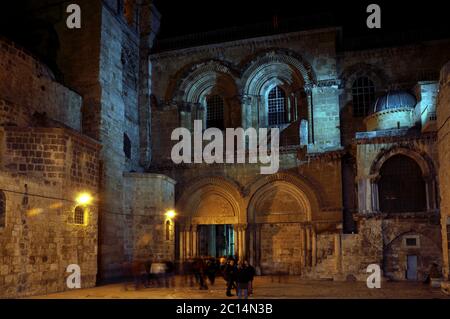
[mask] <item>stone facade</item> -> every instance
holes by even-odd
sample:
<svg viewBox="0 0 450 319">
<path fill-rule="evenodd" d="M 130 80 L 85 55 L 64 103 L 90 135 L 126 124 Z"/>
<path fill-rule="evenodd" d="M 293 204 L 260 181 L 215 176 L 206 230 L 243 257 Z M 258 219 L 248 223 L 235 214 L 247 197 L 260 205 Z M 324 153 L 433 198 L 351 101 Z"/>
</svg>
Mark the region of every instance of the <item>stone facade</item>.
<svg viewBox="0 0 450 319">
<path fill-rule="evenodd" d="M 124 178 L 126 189 L 129 190 L 126 194 L 125 207 L 125 213 L 127 217 L 127 228 L 130 232 L 127 237 L 127 242 L 126 244 L 133 253 L 130 260 L 140 260 L 145 261 L 149 259 L 162 261 L 169 260 L 173 260 L 175 253 L 175 221 L 166 215 L 167 212 L 175 208 L 174 198 L 175 186 L 176 182 L 166 176 L 162 175 L 143 173 L 125 173 Z"/>
<path fill-rule="evenodd" d="M 124 263 L 139 260 L 183 260 L 198 256 L 207 239 L 202 238 L 206 225 L 231 232 L 232 244 L 227 251 L 256 265 L 258 274 L 293 274 L 312 279 L 365 280 L 367 265 L 379 264 L 386 278 L 394 280 L 423 280 L 434 262 L 442 267 L 448 280 L 448 170 L 447 166 L 448 65 L 442 70 L 440 84 L 437 76 L 450 53 L 450 41 L 445 40 L 392 48 L 351 51 L 342 50 L 339 41 L 341 28 L 330 28 L 295 32 L 166 51 L 151 51 L 161 18 L 156 8 L 147 0 L 77 1 L 83 9 L 83 30 L 66 28 L 61 1 L 50 0 L 45 11 L 36 2 L 29 8 L 39 19 L 50 21 L 58 42 L 42 49 L 53 56 L 54 63 L 48 66 L 6 38 L 0 41 L 0 190 L 0 262 L 1 297 L 17 297 L 65 290 L 68 264 L 81 265 L 83 288 L 122 276 Z M 220 97 L 223 126 L 227 128 L 280 128 L 280 170 L 273 175 L 260 175 L 261 164 L 174 164 L 171 159 L 172 131 L 180 126 L 192 130 L 196 119 L 208 126 L 210 97 Z M 401 160 L 417 178 L 415 206 L 394 208 L 399 190 L 386 188 L 395 163 Z M 404 110 L 399 106 L 375 111 L 372 104 L 390 90 L 404 90 L 415 96 L 417 104 Z M 95 201 L 83 209 L 85 221 L 77 223 L 75 198 L 82 192 L 88 192 Z M 282 94 L 283 122 L 273 123 L 271 93 Z M 176 212 L 175 218 L 165 214 L 172 210 Z M 370 95 L 360 99 L 359 92 Z"/>
<path fill-rule="evenodd" d="M 52 72 L 29 54 L 9 42 L 2 42 L 0 53 L 2 57 L 1 76 L 3 76 L 0 97 L 2 104 L 0 139 L 1 166 L 0 173 L 2 201 L 0 232 L 0 271 L 1 297 L 17 297 L 66 290 L 67 266 L 77 264 L 82 268 L 81 279 L 82 287 L 92 287 L 96 284 L 98 235 L 97 227 L 98 211 L 97 201 L 84 209 L 84 222 L 75 224 L 74 215 L 77 204 L 75 200 L 80 192 L 89 192 L 93 198 L 98 199 L 99 178 L 100 174 L 99 159 L 100 146 L 98 142 L 80 134 L 80 118 L 81 97 L 55 81 Z"/>
<path fill-rule="evenodd" d="M 433 262 L 442 265 L 439 219 L 438 180 L 437 173 L 439 166 L 435 120 L 438 73 L 450 51 L 450 43 L 446 41 L 386 49 L 342 52 L 337 49 L 336 37 L 340 29 L 322 29 L 201 46 L 155 53 L 151 57 L 154 76 L 159 79 L 152 86 L 152 133 L 160 138 L 153 141 L 153 159 L 150 172 L 162 172 L 177 181 L 177 207 L 183 231 L 177 256 L 182 259 L 198 254 L 198 224 L 235 224 L 236 254 L 250 260 L 263 275 L 277 272 L 303 275 L 308 278 L 365 279 L 368 264 L 379 264 L 386 278 L 405 281 L 407 270 L 413 268 L 417 280 L 425 279 Z M 275 86 L 280 86 L 286 95 L 288 124 L 281 127 L 280 171 L 272 177 L 259 176 L 258 165 L 196 164 L 172 165 L 170 155 L 175 141 L 171 141 L 171 132 L 178 127 L 193 129 L 193 120 L 202 120 L 207 125 L 208 96 L 217 95 L 223 97 L 224 127 L 268 127 L 268 92 Z M 381 211 L 378 184 L 383 166 L 392 156 L 403 155 L 414 160 L 422 169 L 426 205 L 420 213 L 404 213 L 386 214 Z M 373 88 L 373 99 L 380 98 L 387 90 L 406 90 L 415 96 L 417 104 L 411 108 L 398 108 L 375 112 L 371 109 L 363 116 L 354 116 L 355 84 L 360 77 L 368 77 Z M 406 246 L 405 239 L 416 239 L 416 246 Z M 428 52 L 426 60 L 421 58 L 424 51 Z M 418 263 L 408 265 L 415 257 Z"/>
<path fill-rule="evenodd" d="M 101 202 L 99 225 L 100 230 L 99 247 L 99 280 L 108 280 L 122 275 L 121 264 L 133 256 L 132 246 L 129 245 L 129 237 L 134 229 L 127 228 L 132 217 L 127 215 L 125 196 L 129 191 L 123 177 L 124 172 L 144 172 L 151 159 L 150 144 L 150 110 L 149 105 L 151 77 L 148 55 L 159 27 L 159 14 L 149 1 L 78 1 L 83 10 L 83 26 L 81 30 L 71 30 L 67 28 L 65 18 L 61 18 L 60 12 L 64 11 L 64 5 L 54 0 L 51 9 L 46 10 L 43 19 L 51 19 L 59 41 L 59 48 L 56 61 L 58 69 L 63 75 L 65 84 L 78 92 L 83 97 L 82 112 L 82 133 L 101 142 L 102 148 L 100 156 L 101 164 Z M 34 9 L 37 15 L 43 14 L 37 3 Z"/>
<path fill-rule="evenodd" d="M 449 171 L 450 173 L 449 160 L 449 130 L 448 119 L 450 115 L 450 92 L 449 88 L 450 82 L 450 66 L 448 62 L 442 70 L 441 74 L 437 113 L 437 127 L 439 128 L 438 137 L 439 160 L 441 164 L 439 172 L 439 178 L 441 182 L 440 189 L 440 198 L 441 202 L 440 206 L 441 212 L 442 238 L 443 258 L 444 262 L 443 269 L 445 278 L 449 280 L 450 271 L 449 260 L 449 245 L 450 213 L 450 189 L 448 183 L 444 182 L 450 180 Z"/>
</svg>

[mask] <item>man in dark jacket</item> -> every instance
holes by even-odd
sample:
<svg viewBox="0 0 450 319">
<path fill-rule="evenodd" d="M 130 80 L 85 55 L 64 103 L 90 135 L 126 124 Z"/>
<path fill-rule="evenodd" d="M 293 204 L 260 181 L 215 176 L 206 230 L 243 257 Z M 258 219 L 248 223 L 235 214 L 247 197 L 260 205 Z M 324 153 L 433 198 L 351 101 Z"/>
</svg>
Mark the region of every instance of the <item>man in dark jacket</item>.
<svg viewBox="0 0 450 319">
<path fill-rule="evenodd" d="M 193 266 L 193 270 L 196 280 L 200 287 L 198 288 L 201 290 L 206 290 L 209 288 L 208 287 L 205 280 L 205 266 L 203 260 L 200 258 L 196 258 L 194 261 Z"/>
<path fill-rule="evenodd" d="M 251 272 L 249 268 L 246 264 L 245 262 L 240 262 L 237 273 L 237 278 L 236 280 L 237 282 L 238 298 L 241 299 L 243 298 L 246 299 L 248 298 L 248 293 L 249 283 L 251 280 Z"/>
<path fill-rule="evenodd" d="M 218 265 L 215 258 L 209 258 L 206 264 L 206 274 L 212 286 L 215 282 L 215 278 L 218 270 Z"/>
<path fill-rule="evenodd" d="M 252 266 L 246 261 L 244 261 L 244 265 L 247 267 L 249 275 L 248 292 L 248 294 L 249 296 L 253 295 L 253 283 L 254 277 L 256 274 L 256 269 Z"/>
<path fill-rule="evenodd" d="M 234 259 L 229 259 L 226 266 L 225 267 L 224 273 L 226 282 L 227 282 L 227 286 L 226 295 L 229 297 L 233 296 L 231 293 L 231 291 L 235 285 L 235 283 L 237 272 L 237 267 L 236 267 Z"/>
</svg>

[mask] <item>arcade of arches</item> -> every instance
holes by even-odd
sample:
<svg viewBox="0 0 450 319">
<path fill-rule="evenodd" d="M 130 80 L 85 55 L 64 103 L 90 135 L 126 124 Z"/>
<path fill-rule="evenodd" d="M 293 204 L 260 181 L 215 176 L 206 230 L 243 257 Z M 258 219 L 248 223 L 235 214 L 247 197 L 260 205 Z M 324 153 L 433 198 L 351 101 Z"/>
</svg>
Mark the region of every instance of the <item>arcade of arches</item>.
<svg viewBox="0 0 450 319">
<path fill-rule="evenodd" d="M 323 224 L 337 225 L 337 221 L 318 220 L 317 212 L 320 208 L 313 191 L 309 189 L 303 190 L 308 186 L 296 177 L 280 174 L 277 178 L 263 179 L 251 184 L 245 192 L 240 191 L 236 184 L 222 178 L 204 178 L 190 185 L 182 195 L 177 205 L 179 228 L 176 253 L 176 257 L 183 259 L 207 254 L 217 257 L 231 255 L 246 259 L 257 268 L 258 272 L 264 274 L 279 272 L 293 274 L 301 274 L 314 265 L 318 259 L 317 252 L 325 247 L 317 247 L 317 239 L 322 236 L 315 233 L 323 228 Z M 322 250 L 321 256 L 330 252 Z M 209 245 L 215 248 L 204 248 Z"/>
</svg>

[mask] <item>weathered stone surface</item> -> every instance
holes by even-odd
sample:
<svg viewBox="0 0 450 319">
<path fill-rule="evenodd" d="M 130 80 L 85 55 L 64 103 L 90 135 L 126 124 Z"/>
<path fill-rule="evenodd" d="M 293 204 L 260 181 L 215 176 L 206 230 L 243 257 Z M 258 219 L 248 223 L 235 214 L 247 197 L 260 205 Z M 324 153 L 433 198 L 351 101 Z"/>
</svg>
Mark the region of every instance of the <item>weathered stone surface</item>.
<svg viewBox="0 0 450 319">
<path fill-rule="evenodd" d="M 440 189 L 440 206 L 441 214 L 442 236 L 443 258 L 444 262 L 443 267 L 444 274 L 447 280 L 450 280 L 449 250 L 450 250 L 449 242 L 450 216 L 450 186 L 448 182 L 450 178 L 450 123 L 449 119 L 450 115 L 450 65 L 448 62 L 442 70 L 441 74 L 440 85 L 437 109 L 437 127 L 439 128 L 438 137 L 438 146 L 440 167 L 439 170 L 439 178 L 441 182 Z"/>
</svg>

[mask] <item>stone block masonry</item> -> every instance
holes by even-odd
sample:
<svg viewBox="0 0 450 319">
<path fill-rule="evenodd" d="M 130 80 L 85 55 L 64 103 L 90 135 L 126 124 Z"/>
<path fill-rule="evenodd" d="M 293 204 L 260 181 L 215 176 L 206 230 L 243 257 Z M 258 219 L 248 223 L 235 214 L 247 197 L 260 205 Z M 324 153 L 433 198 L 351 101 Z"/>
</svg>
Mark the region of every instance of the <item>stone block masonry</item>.
<svg viewBox="0 0 450 319">
<path fill-rule="evenodd" d="M 444 276 L 450 281 L 449 251 L 450 208 L 450 186 L 448 182 L 450 179 L 450 98 L 450 63 L 447 63 L 441 72 L 440 89 L 437 108 L 437 127 L 439 128 L 438 137 L 439 160 L 440 164 L 439 173 L 440 182 L 447 181 L 441 184 L 440 188 L 441 208 L 442 242 L 444 265 L 443 266 Z"/>
<path fill-rule="evenodd" d="M 83 288 L 94 286 L 96 282 L 98 237 L 97 224 L 98 215 L 99 157 L 100 145 L 94 141 L 68 129 L 30 128 L 5 127 L 0 130 L 1 143 L 0 152 L 1 159 L 0 188 L 4 196 L 5 209 L 4 220 L 0 231 L 0 297 L 19 297 L 67 290 L 66 279 L 69 274 L 66 270 L 68 265 L 77 263 L 81 268 L 81 284 Z M 84 209 L 84 223 L 75 225 L 74 212 L 77 205 L 75 200 L 80 192 L 88 192 L 95 201 Z"/>
</svg>

